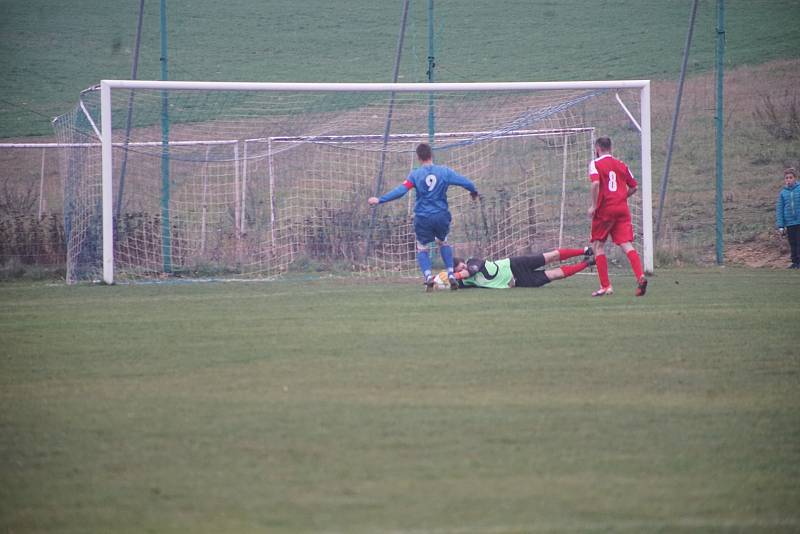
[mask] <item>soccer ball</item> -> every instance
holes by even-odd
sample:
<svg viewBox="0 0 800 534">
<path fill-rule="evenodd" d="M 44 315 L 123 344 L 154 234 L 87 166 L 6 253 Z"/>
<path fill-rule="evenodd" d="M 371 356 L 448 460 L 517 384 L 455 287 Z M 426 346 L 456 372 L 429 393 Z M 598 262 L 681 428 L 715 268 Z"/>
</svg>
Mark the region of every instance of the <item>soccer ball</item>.
<svg viewBox="0 0 800 534">
<path fill-rule="evenodd" d="M 442 271 L 436 275 L 435 274 L 434 281 L 434 285 L 437 290 L 442 289 L 449 289 L 450 287 L 448 275 L 447 271 Z"/>
</svg>

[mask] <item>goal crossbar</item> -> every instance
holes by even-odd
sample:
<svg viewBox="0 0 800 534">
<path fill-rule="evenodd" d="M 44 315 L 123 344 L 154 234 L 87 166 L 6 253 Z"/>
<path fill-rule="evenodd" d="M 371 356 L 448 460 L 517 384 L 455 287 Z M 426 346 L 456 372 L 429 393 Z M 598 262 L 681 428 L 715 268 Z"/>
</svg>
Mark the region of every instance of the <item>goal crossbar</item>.
<svg viewBox="0 0 800 534">
<path fill-rule="evenodd" d="M 99 88 L 132 89 L 198 90 L 239 91 L 348 92 L 436 92 L 453 91 L 466 92 L 489 91 L 518 91 L 572 89 L 642 89 L 650 86 L 650 80 L 577 81 L 563 82 L 470 82 L 450 83 L 446 82 L 428 83 L 320 83 L 304 82 L 300 83 L 284 82 L 220 82 L 184 81 L 111 80 L 102 80 Z"/>
</svg>

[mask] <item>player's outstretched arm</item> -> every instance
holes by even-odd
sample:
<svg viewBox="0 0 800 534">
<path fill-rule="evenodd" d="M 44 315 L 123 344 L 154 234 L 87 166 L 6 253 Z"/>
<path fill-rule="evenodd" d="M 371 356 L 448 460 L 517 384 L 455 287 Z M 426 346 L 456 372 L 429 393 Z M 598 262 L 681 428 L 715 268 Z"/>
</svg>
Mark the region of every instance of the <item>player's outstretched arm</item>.
<svg viewBox="0 0 800 534">
<path fill-rule="evenodd" d="M 372 197 L 368 198 L 368 203 L 373 206 L 394 200 L 403 196 L 413 187 L 413 183 L 407 180 L 379 198 L 377 197 Z"/>
<path fill-rule="evenodd" d="M 477 189 L 473 182 L 467 178 L 453 171 L 448 178 L 449 183 L 453 185 L 457 185 L 466 189 L 469 191 L 472 198 L 475 199 L 479 196 Z"/>
</svg>

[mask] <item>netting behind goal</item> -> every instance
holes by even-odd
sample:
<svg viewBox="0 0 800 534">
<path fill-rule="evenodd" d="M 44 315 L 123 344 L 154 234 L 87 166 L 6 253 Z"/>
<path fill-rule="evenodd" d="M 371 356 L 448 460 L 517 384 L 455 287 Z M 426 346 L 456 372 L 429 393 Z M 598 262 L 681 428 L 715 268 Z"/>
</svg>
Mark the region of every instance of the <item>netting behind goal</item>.
<svg viewBox="0 0 800 534">
<path fill-rule="evenodd" d="M 65 216 L 68 241 L 68 280 L 107 279 L 110 262 L 114 280 L 173 276 L 210 277 L 271 276 L 295 270 L 353 272 L 386 275 L 416 272 L 412 193 L 397 201 L 371 209 L 366 200 L 398 185 L 416 165 L 414 150 L 420 141 L 433 144 L 435 163 L 447 165 L 476 182 L 482 198 L 474 203 L 463 188 L 451 188 L 449 194 L 453 223 L 450 238 L 458 255 L 500 258 L 561 246 L 584 246 L 588 240 L 589 186 L 586 173 L 596 135 L 612 136 L 616 155 L 628 161 L 638 179 L 643 148 L 631 109 L 639 111 L 640 88 L 600 88 L 416 91 L 316 89 L 284 90 L 236 90 L 168 87 L 151 82 L 155 87 L 110 90 L 110 173 L 104 187 L 100 152 L 101 90 L 85 91 L 76 110 L 54 121 L 61 142 L 87 145 L 65 151 Z M 638 202 L 632 203 L 640 247 L 643 216 Z"/>
</svg>

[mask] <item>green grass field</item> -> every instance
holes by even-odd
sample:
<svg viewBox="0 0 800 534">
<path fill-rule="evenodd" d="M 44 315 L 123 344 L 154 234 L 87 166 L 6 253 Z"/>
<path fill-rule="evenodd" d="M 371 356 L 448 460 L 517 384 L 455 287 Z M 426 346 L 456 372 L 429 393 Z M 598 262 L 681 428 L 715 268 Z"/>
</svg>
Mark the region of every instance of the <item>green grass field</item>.
<svg viewBox="0 0 800 534">
<path fill-rule="evenodd" d="M 659 243 L 656 274 L 645 299 L 634 299 L 632 277 L 615 278 L 616 296 L 591 300 L 596 278 L 581 275 L 539 290 L 420 292 L 419 283 L 292 276 L 273 282 L 81 286 L 21 281 L 0 283 L 0 534 L 190 532 L 465 534 L 582 533 L 755 533 L 800 532 L 800 275 L 793 271 L 729 269 L 666 270 L 660 267 L 710 258 L 713 235 L 715 1 L 702 0 L 699 6 L 667 211 L 667 237 Z M 436 81 L 653 79 L 653 179 L 660 179 L 691 2 L 648 0 L 506 0 L 499 2 L 435 2 Z M 402 2 L 299 0 L 168 0 L 170 79 L 274 81 L 390 81 Z M 781 168 L 797 164 L 797 137 L 778 139 L 764 130 L 796 115 L 797 64 L 800 47 L 800 3 L 795 0 L 726 1 L 726 261 L 746 254 L 780 263 L 787 257 L 770 231 Z M 0 0 L 0 138 L 54 135 L 49 119 L 74 107 L 80 91 L 104 78 L 129 78 L 138 3 L 118 0 Z M 412 2 L 399 81 L 426 81 L 428 2 Z M 146 2 L 139 79 L 160 78 L 158 3 Z M 776 100 L 776 119 L 759 119 L 767 95 Z"/>
<path fill-rule="evenodd" d="M 337 279 L 99 287 L 13 283 L 0 287 L 0 532 L 412 532 L 417 533 L 638 532 L 797 532 L 800 528 L 800 358 L 796 317 L 800 311 L 800 286 L 796 271 L 710 269 L 658 271 L 645 298 L 634 299 L 632 278 L 616 277 L 614 297 L 592 300 L 593 276 L 578 276 L 539 290 L 421 292 L 418 284 Z"/>
</svg>

